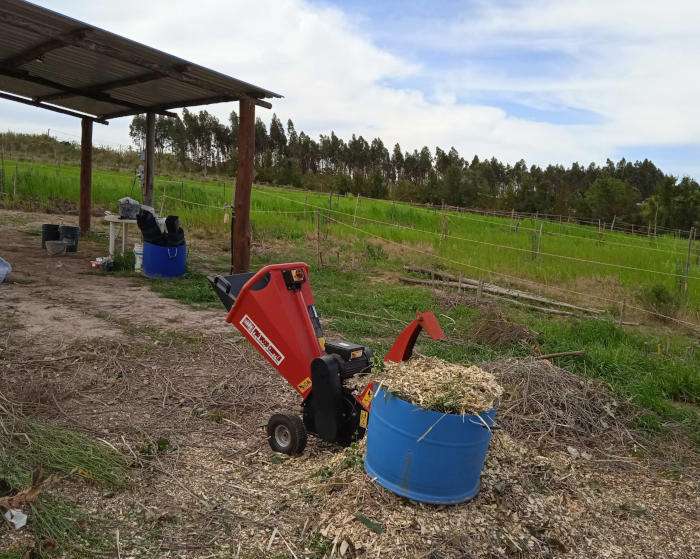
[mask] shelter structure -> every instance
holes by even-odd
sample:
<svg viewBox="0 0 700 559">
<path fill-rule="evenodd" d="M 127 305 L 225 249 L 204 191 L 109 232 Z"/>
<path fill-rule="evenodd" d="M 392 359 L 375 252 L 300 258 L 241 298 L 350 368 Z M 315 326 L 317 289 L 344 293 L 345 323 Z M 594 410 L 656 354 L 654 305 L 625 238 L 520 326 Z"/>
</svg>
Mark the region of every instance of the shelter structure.
<svg viewBox="0 0 700 559">
<path fill-rule="evenodd" d="M 139 114 L 146 114 L 144 203 L 153 205 L 155 132 L 155 115 L 175 116 L 172 109 L 225 102 L 238 101 L 240 105 L 238 160 L 232 229 L 232 272 L 247 271 L 249 264 L 250 231 L 249 210 L 254 168 L 255 140 L 255 107 L 272 108 L 266 99 L 281 98 L 279 94 L 187 61 L 23 0 L 0 0 L 0 98 L 76 117 L 82 119 L 80 189 L 80 225 L 82 233 L 90 230 L 92 174 L 92 136 L 94 123 L 106 125 L 111 119 Z"/>
</svg>

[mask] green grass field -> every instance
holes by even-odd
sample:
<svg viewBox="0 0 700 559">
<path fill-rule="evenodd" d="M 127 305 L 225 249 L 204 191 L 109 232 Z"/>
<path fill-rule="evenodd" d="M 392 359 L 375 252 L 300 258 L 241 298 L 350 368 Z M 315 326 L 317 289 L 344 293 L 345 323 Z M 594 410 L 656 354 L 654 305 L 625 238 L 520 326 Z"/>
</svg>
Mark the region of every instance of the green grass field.
<svg viewBox="0 0 700 559">
<path fill-rule="evenodd" d="M 400 262 L 450 269 L 467 277 L 482 278 L 496 283 L 521 285 L 533 291 L 544 291 L 565 300 L 587 301 L 591 306 L 608 309 L 641 307 L 640 293 L 654 286 L 664 286 L 685 308 L 681 318 L 696 324 L 700 319 L 700 241 L 692 248 L 686 291 L 682 288 L 688 251 L 688 240 L 671 236 L 649 237 L 608 231 L 600 232 L 597 227 L 532 219 L 516 222 L 508 218 L 450 211 L 440 211 L 382 200 L 360 199 L 282 188 L 255 186 L 252 203 L 253 234 L 258 238 L 293 240 L 314 237 L 319 211 L 323 238 L 333 238 L 338 246 L 361 244 L 369 240 L 380 244 Z M 233 181 L 202 181 L 157 177 L 155 185 L 155 205 L 158 212 L 179 214 L 184 227 L 212 237 L 226 237 L 230 226 L 224 216 L 232 198 Z M 28 162 L 5 162 L 5 203 L 7 207 L 51 208 L 58 201 L 77 202 L 79 195 L 79 169 L 74 166 L 59 167 Z M 128 195 L 140 198 L 139 184 L 128 174 L 97 170 L 93 179 L 93 198 L 96 205 L 115 210 L 117 198 Z"/>
</svg>

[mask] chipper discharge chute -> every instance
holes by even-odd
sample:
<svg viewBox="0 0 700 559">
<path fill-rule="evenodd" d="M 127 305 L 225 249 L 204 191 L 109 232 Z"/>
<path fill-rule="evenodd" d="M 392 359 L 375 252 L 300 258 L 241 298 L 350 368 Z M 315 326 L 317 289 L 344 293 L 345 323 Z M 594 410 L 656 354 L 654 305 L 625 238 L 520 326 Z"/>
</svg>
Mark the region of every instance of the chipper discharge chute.
<svg viewBox="0 0 700 559">
<path fill-rule="evenodd" d="M 345 341 L 325 339 L 309 281 L 308 264 L 298 262 L 265 266 L 256 272 L 210 277 L 209 280 L 228 312 L 226 320 L 238 329 L 259 353 L 281 374 L 303 399 L 301 416 L 290 414 L 274 414 L 267 424 L 268 439 L 273 450 L 291 455 L 300 454 L 305 446 L 308 432 L 330 442 L 345 446 L 364 437 L 372 394 L 372 383 L 367 384 L 362 390 L 353 389 L 347 382 L 353 376 L 371 372 L 373 354 L 370 348 Z M 401 333 L 385 358 L 392 361 L 407 360 L 422 328 L 434 339 L 443 339 L 444 335 L 434 315 L 429 312 L 421 313 Z"/>
</svg>

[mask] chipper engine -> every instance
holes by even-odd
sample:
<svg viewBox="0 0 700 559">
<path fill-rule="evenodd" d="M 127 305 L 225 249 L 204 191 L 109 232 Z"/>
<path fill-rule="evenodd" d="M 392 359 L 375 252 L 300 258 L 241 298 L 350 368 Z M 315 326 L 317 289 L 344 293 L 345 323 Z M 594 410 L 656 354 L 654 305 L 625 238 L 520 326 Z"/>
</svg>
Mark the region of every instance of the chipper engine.
<svg viewBox="0 0 700 559">
<path fill-rule="evenodd" d="M 298 262 L 265 266 L 256 272 L 210 277 L 209 280 L 228 312 L 226 320 L 238 329 L 259 353 L 283 376 L 303 399 L 301 416 L 292 414 L 274 414 L 267 423 L 267 434 L 272 450 L 291 455 L 300 454 L 306 446 L 308 432 L 326 441 L 346 446 L 364 437 L 372 395 L 372 382 L 361 389 L 353 388 L 348 381 L 355 376 L 370 373 L 373 362 L 373 354 L 370 348 L 346 341 L 325 339 L 309 281 L 308 264 Z M 434 339 L 444 339 L 444 334 L 434 314 L 423 312 L 403 330 L 386 356 L 384 361 L 400 361 L 409 359 L 419 333 L 423 328 Z"/>
</svg>

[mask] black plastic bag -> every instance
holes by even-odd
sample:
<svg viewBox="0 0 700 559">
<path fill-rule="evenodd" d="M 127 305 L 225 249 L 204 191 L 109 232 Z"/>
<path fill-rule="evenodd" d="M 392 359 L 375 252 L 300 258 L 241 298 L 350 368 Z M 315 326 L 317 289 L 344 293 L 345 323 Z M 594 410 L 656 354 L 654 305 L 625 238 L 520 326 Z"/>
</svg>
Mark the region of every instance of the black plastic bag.
<svg viewBox="0 0 700 559">
<path fill-rule="evenodd" d="M 179 220 L 178 216 L 168 216 L 166 219 L 166 233 L 162 232 L 158 223 L 155 217 L 151 212 L 145 211 L 141 211 L 137 217 L 137 223 L 142 233 L 144 242 L 164 247 L 174 247 L 179 246 L 185 243 L 185 237 L 183 229 L 179 226 Z"/>
</svg>

